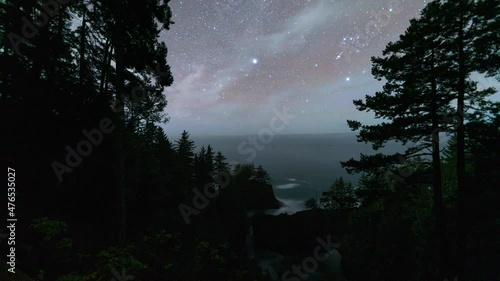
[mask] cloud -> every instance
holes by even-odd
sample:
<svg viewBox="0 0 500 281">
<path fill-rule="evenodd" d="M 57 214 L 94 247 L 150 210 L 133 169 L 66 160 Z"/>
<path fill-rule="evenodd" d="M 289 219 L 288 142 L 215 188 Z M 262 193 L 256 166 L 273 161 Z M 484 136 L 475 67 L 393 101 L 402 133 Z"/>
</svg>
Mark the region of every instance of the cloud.
<svg viewBox="0 0 500 281">
<path fill-rule="evenodd" d="M 258 36 L 252 44 L 263 52 L 285 52 L 296 51 L 298 47 L 302 46 L 307 42 L 306 37 L 311 34 L 314 30 L 323 25 L 331 23 L 332 18 L 336 12 L 333 7 L 322 1 L 313 6 L 304 10 L 294 17 L 290 19 L 283 29 L 279 32 L 267 35 Z"/>
<path fill-rule="evenodd" d="M 245 79 L 256 79 L 252 77 L 247 77 L 242 73 L 251 73 L 260 67 L 250 63 L 256 53 L 262 53 L 262 61 L 265 53 L 274 52 L 286 53 L 290 52 L 306 43 L 306 37 L 313 32 L 320 26 L 329 24 L 335 11 L 332 6 L 321 1 L 314 5 L 305 9 L 286 21 L 279 31 L 271 34 L 252 37 L 242 34 L 238 44 L 234 47 L 238 49 L 242 47 L 244 51 L 238 53 L 237 57 L 226 57 L 221 66 L 217 67 L 217 72 L 213 71 L 213 66 L 207 65 L 197 65 L 190 67 L 192 71 L 164 91 L 170 105 L 165 109 L 174 119 L 183 118 L 192 118 L 196 119 L 201 116 L 203 120 L 222 118 L 242 112 L 242 99 L 221 99 L 226 94 L 240 94 L 241 86 L 245 84 Z M 265 109 L 272 108 L 282 103 L 283 99 L 291 94 L 281 92 L 268 95 L 272 100 Z M 250 46 L 252 48 L 244 48 Z"/>
<path fill-rule="evenodd" d="M 191 73 L 188 74 L 179 81 L 175 82 L 171 87 L 166 88 L 164 93 L 169 101 L 169 106 L 165 109 L 173 116 L 184 118 L 193 116 L 201 111 L 205 112 L 209 110 L 213 112 L 220 112 L 221 100 L 221 94 L 228 86 L 233 78 L 229 72 L 225 71 L 216 75 L 212 74 L 210 70 L 205 65 L 195 65 Z M 190 105 L 188 107 L 181 105 Z"/>
</svg>

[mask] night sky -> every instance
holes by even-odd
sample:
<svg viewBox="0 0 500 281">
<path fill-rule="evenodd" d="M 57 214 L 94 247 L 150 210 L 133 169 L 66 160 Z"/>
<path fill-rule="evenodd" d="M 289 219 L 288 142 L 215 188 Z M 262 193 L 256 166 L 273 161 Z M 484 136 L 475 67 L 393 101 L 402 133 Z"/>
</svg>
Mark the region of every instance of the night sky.
<svg viewBox="0 0 500 281">
<path fill-rule="evenodd" d="M 185 129 L 194 135 L 256 134 L 263 128 L 267 128 L 274 115 L 273 110 L 284 111 L 295 116 L 280 134 L 349 132 L 345 119 L 354 119 L 369 123 L 372 115 L 355 110 L 351 100 L 374 94 L 384 84 L 375 80 L 370 73 L 370 56 L 379 56 L 387 43 L 396 40 L 408 27 L 410 19 L 418 16 L 427 1 L 419 0 L 222 0 L 172 0 L 170 4 L 175 24 L 162 36 L 169 48 L 168 60 L 174 76 L 175 83 L 164 91 L 169 102 L 165 110 L 171 119 L 164 127 L 168 133 L 177 134 Z"/>
</svg>

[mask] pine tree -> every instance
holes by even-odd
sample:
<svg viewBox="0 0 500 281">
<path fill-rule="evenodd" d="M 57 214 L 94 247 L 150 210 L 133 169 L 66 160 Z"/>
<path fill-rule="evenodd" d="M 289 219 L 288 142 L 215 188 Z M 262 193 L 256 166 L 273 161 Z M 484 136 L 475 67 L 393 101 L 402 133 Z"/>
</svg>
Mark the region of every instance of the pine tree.
<svg viewBox="0 0 500 281">
<path fill-rule="evenodd" d="M 309 209 L 315 209 L 319 208 L 319 203 L 317 199 L 315 198 L 309 198 L 309 199 L 305 201 L 305 207 Z"/>
<path fill-rule="evenodd" d="M 211 172 L 214 170 L 214 153 L 213 149 L 210 144 L 207 147 L 205 155 L 207 170 Z"/>
<path fill-rule="evenodd" d="M 320 200 L 321 205 L 325 208 L 329 210 L 345 210 L 353 208 L 357 206 L 358 201 L 355 194 L 354 189 L 351 183 L 346 183 L 342 177 L 336 179 L 334 183 L 331 186 L 329 190 L 323 192 L 323 196 Z"/>
<path fill-rule="evenodd" d="M 235 184 L 242 183 L 247 183 L 255 180 L 255 166 L 252 162 L 248 164 L 237 164 L 234 168 L 232 174 L 232 178 L 233 176 Z"/>
<path fill-rule="evenodd" d="M 176 181 L 177 187 L 181 189 L 184 197 L 187 200 L 194 174 L 194 161 L 195 155 L 194 151 L 195 147 L 194 141 L 191 140 L 187 131 L 183 131 L 180 138 L 176 142 L 175 146 L 176 156 L 176 165 L 175 174 L 178 176 Z M 199 161 L 198 159 L 195 161 Z"/>
<path fill-rule="evenodd" d="M 218 151 L 214 158 L 214 163 L 213 174 L 213 178 L 217 183 L 217 187 L 218 189 L 223 188 L 222 184 L 224 184 L 226 188 L 229 183 L 230 179 L 230 170 L 231 170 L 228 164 L 224 155 L 219 151 Z"/>
<path fill-rule="evenodd" d="M 196 181 L 196 186 L 201 189 L 207 184 L 213 182 L 211 175 L 213 171 L 213 152 L 210 145 L 205 148 L 205 146 L 202 146 L 199 152 L 195 155 L 194 164 L 194 170 Z"/>
<path fill-rule="evenodd" d="M 183 131 L 180 139 L 176 141 L 175 149 L 181 165 L 186 166 L 190 165 L 194 158 L 194 150 L 195 146 L 194 141 L 191 140 L 188 132 L 187 131 Z"/>
<path fill-rule="evenodd" d="M 459 256 L 466 256 L 468 213 L 467 202 L 471 194 L 471 183 L 469 183 L 466 168 L 466 133 L 465 129 L 468 107 L 466 103 L 469 96 L 479 94 L 474 90 L 470 91 L 468 86 L 471 74 L 475 71 L 486 72 L 489 76 L 498 74 L 498 62 L 499 52 L 498 48 L 500 27 L 498 17 L 500 6 L 499 1 L 489 0 L 480 1 L 466 0 L 444 1 L 440 13 L 440 22 L 443 32 L 443 47 L 449 55 L 449 59 L 457 66 L 458 72 L 454 85 L 457 92 L 456 100 L 457 104 L 456 111 L 456 117 L 458 121 L 456 127 L 456 135 L 457 161 L 456 168 L 458 196 L 458 221 L 457 225 Z M 466 279 L 467 266 L 464 259 L 460 259 L 457 265 L 458 279 Z M 487 90 L 482 92 L 479 99 L 483 99 L 489 94 Z"/>
<path fill-rule="evenodd" d="M 126 205 L 125 158 L 127 147 L 125 138 L 127 127 L 127 118 L 132 118 L 132 123 L 136 121 L 135 109 L 141 108 L 143 120 L 158 121 L 166 104 L 162 91 L 164 86 L 169 86 L 173 80 L 166 61 L 167 50 L 164 43 L 160 43 L 158 39 L 161 31 L 169 29 L 171 14 L 168 1 L 150 0 L 139 3 L 132 1 L 97 1 L 89 4 L 87 8 L 99 6 L 98 18 L 104 19 L 97 28 L 102 32 L 103 37 L 110 38 L 109 43 L 114 51 L 114 57 L 106 48 L 105 53 L 109 59 L 103 61 L 107 69 L 113 58 L 115 65 L 115 74 L 114 79 L 110 79 L 114 87 L 113 106 L 117 115 L 115 135 L 116 179 L 116 184 L 119 196 L 120 214 L 120 241 L 123 245 L 126 240 Z M 153 69 L 159 67 L 166 70 L 164 77 L 159 77 Z M 140 73 L 144 79 L 139 79 L 128 69 L 133 69 L 136 73 Z M 83 36 L 81 42 L 85 42 Z"/>
<path fill-rule="evenodd" d="M 438 23 L 435 16 L 440 7 L 439 2 L 432 2 L 426 6 L 420 19 L 410 20 L 410 26 L 397 42 L 388 44 L 383 53 L 384 57 L 372 58 L 373 65 L 372 72 L 378 80 L 387 79 L 383 92 L 376 93 L 373 97 L 367 96 L 365 102 L 358 100 L 353 102 L 359 110 L 375 112 L 376 117 L 390 121 L 375 125 L 364 126 L 355 121 L 348 121 L 349 126 L 354 130 L 360 130 L 359 141 L 372 142 L 375 149 L 382 147 L 385 143 L 391 140 L 399 141 L 404 144 L 410 142 L 417 143 L 408 149 L 402 159 L 424 156 L 429 155 L 425 150 L 430 150 L 432 158 L 432 184 L 434 191 L 434 206 L 440 244 L 443 248 L 442 268 L 448 268 L 444 263 L 448 261 L 448 255 L 445 213 L 442 198 L 441 171 L 439 140 L 439 133 L 447 127 L 441 115 L 451 111 L 449 104 L 453 97 L 449 87 L 451 76 L 437 75 L 453 67 L 443 56 L 439 49 L 439 35 L 434 31 L 438 29 Z M 404 176 L 401 181 L 405 181 Z"/>
<path fill-rule="evenodd" d="M 466 115 L 465 103 L 474 104 L 483 104 L 484 99 L 492 93 L 492 89 L 478 91 L 476 82 L 467 80 L 470 73 L 465 69 L 473 69 L 472 52 L 473 32 L 464 29 L 476 30 L 471 22 L 474 17 L 474 3 L 463 0 L 458 2 L 435 1 L 428 4 L 422 12 L 421 18 L 410 21 L 410 26 L 397 42 L 388 44 L 383 53 L 384 57 L 372 59 L 373 65 L 372 72 L 377 79 L 387 79 L 384 90 L 372 97 L 367 96 L 365 102 L 358 100 L 354 102 L 360 111 L 374 111 L 376 118 L 391 121 L 365 127 L 358 121 L 347 121 L 352 130 L 360 130 L 359 141 L 372 142 L 375 149 L 382 147 L 387 141 L 396 140 L 404 144 L 408 142 L 416 144 L 407 150 L 402 159 L 411 157 L 432 156 L 432 184 L 434 192 L 434 208 L 442 255 L 441 260 L 442 278 L 449 278 L 450 268 L 448 255 L 445 212 L 442 200 L 442 188 L 439 140 L 439 132 L 457 130 L 457 150 L 464 152 L 464 119 Z M 377 155 L 369 156 L 362 156 L 362 161 L 347 161 L 342 164 L 352 171 L 366 171 L 365 166 L 394 166 L 398 155 L 388 156 Z M 462 153 L 457 153 L 457 181 L 459 186 L 463 185 L 465 173 L 465 159 Z M 458 125 L 454 128 L 449 124 L 453 111 L 450 103 L 457 101 Z M 405 177 L 398 177 L 401 182 L 405 183 Z M 429 148 L 431 153 L 425 153 Z"/>
<path fill-rule="evenodd" d="M 271 185 L 272 184 L 272 180 L 271 177 L 267 171 L 260 165 L 255 169 L 254 174 L 254 180 L 258 182 L 259 183 Z"/>
<path fill-rule="evenodd" d="M 218 151 L 214 159 L 214 168 L 217 175 L 221 175 L 224 173 L 229 173 L 230 169 L 230 168 L 227 162 L 226 161 L 226 157 L 219 151 Z"/>
</svg>

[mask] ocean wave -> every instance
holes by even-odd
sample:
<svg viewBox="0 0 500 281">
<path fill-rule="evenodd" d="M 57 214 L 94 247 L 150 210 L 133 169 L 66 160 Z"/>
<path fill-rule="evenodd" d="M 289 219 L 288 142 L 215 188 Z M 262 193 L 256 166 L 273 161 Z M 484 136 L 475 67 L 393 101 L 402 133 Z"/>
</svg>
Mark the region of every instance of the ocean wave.
<svg viewBox="0 0 500 281">
<path fill-rule="evenodd" d="M 301 185 L 298 183 L 291 183 L 287 184 L 284 184 L 275 186 L 276 189 L 291 189 L 299 187 Z"/>
</svg>

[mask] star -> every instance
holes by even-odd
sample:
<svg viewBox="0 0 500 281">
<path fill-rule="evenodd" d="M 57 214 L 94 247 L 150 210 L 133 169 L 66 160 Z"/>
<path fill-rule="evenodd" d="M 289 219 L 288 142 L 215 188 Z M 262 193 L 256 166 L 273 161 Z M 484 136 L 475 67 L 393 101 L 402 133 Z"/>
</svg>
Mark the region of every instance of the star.
<svg viewBox="0 0 500 281">
<path fill-rule="evenodd" d="M 371 56 L 381 56 L 386 43 L 397 39 L 408 27 L 410 18 L 418 16 L 418 11 L 425 6 L 424 0 L 406 1 L 405 8 L 400 11 L 388 1 L 350 1 L 346 0 L 328 1 L 274 1 L 270 0 L 250 1 L 235 0 L 199 1 L 182 1 L 170 1 L 176 24 L 168 31 L 162 33 L 161 38 L 170 50 L 167 60 L 174 77 L 174 83 L 165 89 L 165 97 L 168 102 L 165 112 L 173 117 L 164 127 L 172 132 L 190 131 L 194 134 L 245 134 L 260 130 L 256 124 L 266 124 L 273 109 L 286 105 L 296 109 L 297 119 L 290 123 L 286 130 L 303 133 L 322 130 L 351 131 L 345 123 L 332 127 L 326 126 L 331 121 L 323 116 L 342 107 L 346 102 L 353 108 L 351 100 L 366 96 L 363 81 L 374 93 L 384 84 L 371 77 Z M 382 26 L 382 22 L 390 12 L 390 24 Z M 373 18 L 380 13 L 382 18 Z M 208 126 L 199 126 L 202 121 Z M 365 118 L 362 112 L 358 118 Z"/>
</svg>

